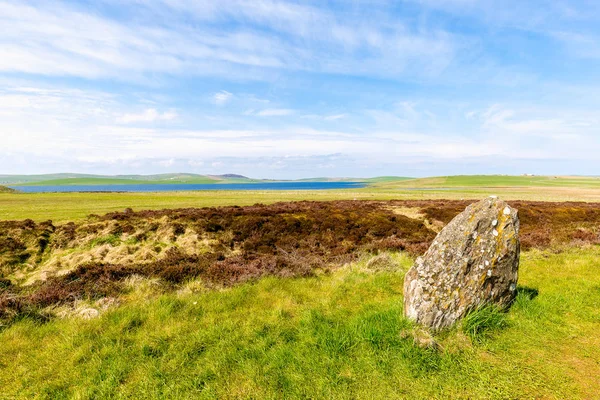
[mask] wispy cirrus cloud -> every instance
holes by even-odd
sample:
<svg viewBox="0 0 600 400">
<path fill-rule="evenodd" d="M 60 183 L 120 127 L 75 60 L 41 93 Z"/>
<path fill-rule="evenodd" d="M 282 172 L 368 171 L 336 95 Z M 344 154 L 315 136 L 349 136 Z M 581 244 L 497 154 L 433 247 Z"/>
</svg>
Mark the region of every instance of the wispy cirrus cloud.
<svg viewBox="0 0 600 400">
<path fill-rule="evenodd" d="M 0 169 L 20 168 L 45 172 L 52 167 L 74 170 L 81 166 L 101 172 L 110 168 L 138 172 L 193 168 L 211 169 L 246 168 L 256 171 L 278 170 L 282 176 L 311 175 L 310 168 L 299 168 L 302 161 L 334 171 L 400 173 L 381 170 L 425 166 L 440 173 L 457 172 L 462 164 L 476 165 L 502 172 L 509 165 L 541 165 L 550 170 L 560 160 L 592 166 L 600 147 L 597 135 L 599 101 L 590 83 L 600 78 L 598 48 L 600 5 L 586 1 L 534 1 L 414 0 L 401 3 L 362 1 L 301 2 L 290 0 L 148 0 L 84 2 L 80 1 L 0 0 L 0 138 Z"/>
<path fill-rule="evenodd" d="M 125 114 L 117 119 L 117 121 L 127 124 L 140 122 L 145 123 L 160 121 L 170 121 L 175 119 L 179 116 L 175 110 L 171 110 L 163 112 L 162 113 L 153 108 L 149 108 L 139 113 L 131 113 Z"/>
<path fill-rule="evenodd" d="M 347 117 L 348 115 L 344 113 L 342 114 L 340 114 L 328 115 L 323 118 L 327 121 L 334 121 L 342 119 Z"/>
<path fill-rule="evenodd" d="M 370 23 L 360 15 L 349 15 L 341 19 L 331 10 L 281 1 L 208 1 L 146 2 L 135 7 L 146 7 L 148 13 L 130 22 L 125 14 L 119 18 L 87 12 L 79 7 L 70 7 L 68 3 L 23 2 L 6 0 L 0 2 L 0 21 L 5 33 L 0 40 L 0 71 L 49 75 L 128 79 L 151 73 L 239 76 L 249 79 L 268 79 L 269 74 L 256 73 L 261 69 L 293 70 L 348 74 L 373 74 L 391 76 L 398 73 L 413 75 L 441 70 L 451 61 L 457 48 L 454 38 L 448 32 L 415 30 L 392 19 Z M 212 26 L 221 23 L 231 23 L 233 28 L 226 32 Z M 199 23 L 183 23 L 179 14 L 183 14 Z M 161 25 L 155 22 L 158 15 L 165 16 Z"/>
<path fill-rule="evenodd" d="M 269 109 L 265 109 L 254 113 L 256 115 L 262 117 L 268 117 L 287 116 L 291 115 L 295 113 L 295 111 L 291 109 L 277 108 L 273 108 Z"/>
</svg>

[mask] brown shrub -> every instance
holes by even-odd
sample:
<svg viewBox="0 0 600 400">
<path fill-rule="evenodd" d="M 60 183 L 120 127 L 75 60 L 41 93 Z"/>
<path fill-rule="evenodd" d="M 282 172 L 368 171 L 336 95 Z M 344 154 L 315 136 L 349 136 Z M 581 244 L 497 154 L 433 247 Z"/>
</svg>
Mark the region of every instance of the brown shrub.
<svg viewBox="0 0 600 400">
<path fill-rule="evenodd" d="M 434 201 L 373 201 L 295 202 L 240 207 L 139 211 L 128 210 L 92 217 L 80 224 L 70 223 L 55 228 L 50 221 L 38 224 L 30 220 L 0 222 L 0 279 L 27 259 L 28 264 L 39 262 L 45 252 L 68 248 L 78 243 L 95 243 L 89 239 L 106 233 L 107 228 L 113 235 L 132 234 L 137 241 L 153 246 L 160 255 L 157 260 L 140 263 L 129 261 L 124 264 L 86 263 L 65 275 L 48 279 L 25 289 L 0 281 L 0 320 L 21 315 L 33 315 L 49 305 L 69 303 L 82 298 L 116 297 L 124 288 L 123 280 L 133 274 L 160 279 L 173 286 L 198 277 L 212 284 L 226 286 L 267 275 L 290 276 L 308 276 L 318 268 L 329 269 L 353 260 L 362 252 L 378 253 L 390 250 L 403 250 L 415 255 L 424 253 L 436 234 L 421 220 L 392 212 L 395 207 L 415 207 L 431 223 L 446 224 L 471 202 L 438 200 Z M 599 244 L 600 205 L 592 203 L 547 203 L 518 201 L 510 204 L 518 209 L 521 221 L 521 241 L 523 249 L 542 248 L 565 244 Z M 177 237 L 188 232 L 197 234 L 209 249 L 188 254 L 185 248 L 177 248 Z M 172 243 L 151 242 L 165 224 L 173 235 L 164 239 Z"/>
</svg>

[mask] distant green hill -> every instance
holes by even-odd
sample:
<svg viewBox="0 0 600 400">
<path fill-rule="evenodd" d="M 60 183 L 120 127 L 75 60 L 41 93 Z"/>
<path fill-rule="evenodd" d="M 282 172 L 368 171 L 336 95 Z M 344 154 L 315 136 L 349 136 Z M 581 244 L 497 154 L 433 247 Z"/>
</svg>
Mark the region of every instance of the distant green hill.
<svg viewBox="0 0 600 400">
<path fill-rule="evenodd" d="M 62 174 L 30 175 L 0 175 L 0 184 L 11 185 L 21 185 L 25 186 L 29 185 L 52 186 L 79 185 L 107 185 L 130 184 L 180 184 L 184 183 L 191 184 L 234 183 L 248 183 L 257 181 L 244 176 L 235 174 L 217 175 L 204 175 L 179 173 L 152 175 L 120 175 L 112 176 L 60 173 Z"/>
<path fill-rule="evenodd" d="M 152 175 L 118 175 L 114 176 L 61 173 L 62 174 L 32 175 L 0 175 L 0 185 L 9 186 L 17 185 L 22 186 L 34 185 L 47 186 L 94 185 L 145 184 L 195 184 L 279 182 L 283 181 L 292 182 L 362 182 L 372 187 L 386 189 L 425 188 L 490 188 L 547 187 L 600 188 L 600 177 L 554 176 L 543 176 L 523 175 L 519 176 L 499 175 L 464 175 L 421 178 L 413 178 L 394 176 L 384 176 L 369 178 L 356 178 L 346 177 L 338 178 L 324 177 L 308 178 L 295 180 L 253 179 L 238 174 L 210 175 L 204 175 L 185 173 L 175 173 Z"/>
<path fill-rule="evenodd" d="M 260 179 L 252 179 L 242 175 L 235 174 L 213 175 L 204 175 L 184 173 L 176 173 L 152 175 L 97 175 L 65 173 L 57 174 L 31 175 L 0 175 L 0 185 L 39 186 L 98 185 L 141 184 L 200 184 L 229 183 L 247 183 L 293 181 L 302 182 L 363 182 L 368 184 L 383 183 L 395 183 L 411 179 L 406 177 L 385 176 L 370 178 L 339 178 L 323 177 L 292 180 Z"/>
<path fill-rule="evenodd" d="M 596 188 L 600 187 L 600 178 L 596 177 L 562 176 L 543 176 L 523 175 L 519 176 L 499 175 L 458 175 L 456 176 L 447 176 L 424 178 L 411 179 L 399 181 L 382 181 L 376 185 L 377 187 L 396 188 L 444 188 L 507 187 L 565 187 Z"/>
</svg>

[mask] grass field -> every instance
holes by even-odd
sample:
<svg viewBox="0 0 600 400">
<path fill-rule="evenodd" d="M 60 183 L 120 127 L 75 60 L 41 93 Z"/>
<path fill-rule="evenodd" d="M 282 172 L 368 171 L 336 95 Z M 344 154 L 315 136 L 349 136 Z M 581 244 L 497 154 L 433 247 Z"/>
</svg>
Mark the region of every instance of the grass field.
<svg viewBox="0 0 600 400">
<path fill-rule="evenodd" d="M 198 207 L 211 207 L 235 205 L 243 206 L 259 203 L 269 204 L 281 201 L 319 200 L 386 200 L 397 199 L 418 200 L 441 199 L 479 199 L 494 194 L 506 200 L 557 201 L 577 201 L 600 202 L 600 188 L 570 187 L 507 187 L 485 188 L 478 187 L 446 189 L 424 188 L 417 190 L 387 186 L 374 186 L 361 189 L 306 191 L 204 191 L 182 192 L 130 193 L 0 193 L 0 220 L 19 220 L 28 218 L 38 221 L 50 220 L 59 223 L 82 219 L 91 214 L 101 214 L 131 208 L 135 210 Z"/>
<path fill-rule="evenodd" d="M 6 222 L 0 239 L 0 257 L 9 269 L 0 279 L 0 304 L 9 310 L 19 298 L 51 305 L 41 311 L 26 308 L 0 328 L 0 398 L 84 399 L 107 398 L 222 398 L 515 399 L 600 399 L 600 254 L 597 204 L 520 203 L 523 247 L 532 248 L 522 253 L 517 301 L 507 314 L 489 308 L 475 313 L 454 329 L 431 336 L 402 317 L 402 281 L 414 258 L 408 253 L 396 252 L 392 238 L 410 239 L 409 224 L 419 234 L 421 228 L 404 217 L 425 221 L 428 228 L 438 229 L 468 202 L 423 202 L 385 203 L 377 213 L 369 203 L 277 205 L 274 210 L 292 210 L 307 226 L 290 223 L 291 216 L 253 206 L 247 215 L 233 207 L 229 212 L 212 210 L 165 213 L 122 213 L 127 207 L 134 210 L 255 204 L 297 200 L 477 199 L 495 193 L 509 200 L 600 201 L 600 188 L 595 187 L 595 179 L 561 178 L 563 183 L 550 178 L 527 182 L 521 177 L 456 177 L 405 181 L 384 179 L 365 189 L 325 191 L 218 191 L 143 193 L 63 193 L 41 194 L 0 193 L 0 220 L 53 220 L 56 225 Z M 359 261 L 333 267 L 315 267 L 309 278 L 288 268 L 276 276 L 262 275 L 237 258 L 242 249 L 266 260 L 279 257 L 294 263 L 306 263 L 317 249 L 323 259 L 351 248 L 345 259 Z M 193 275 L 196 261 L 212 257 L 225 257 L 223 269 L 208 270 L 215 275 Z M 126 260 L 155 251 L 176 263 L 158 261 L 141 270 Z M 96 261 L 71 274 L 44 279 L 46 266 L 72 271 L 89 256 Z M 47 299 L 61 290 L 68 292 L 77 285 L 84 293 L 53 303 Z M 169 258 L 168 246 L 201 252 Z M 90 307 L 100 310 L 99 318 L 85 319 L 85 313 Z M 287 251 L 269 253 L 269 240 Z M 39 286 L 18 286 L 32 279 L 43 279 Z M 181 283 L 173 273 L 179 271 L 191 274 Z M 85 220 L 88 214 L 121 213 Z M 243 241 L 233 242 L 243 229 L 248 230 Z M 97 290 L 112 291 L 97 300 Z M 426 241 L 436 235 L 432 233 L 415 239 Z M 260 276 L 244 283 L 244 274 Z M 297 242 L 299 253 L 291 252 Z"/>
<path fill-rule="evenodd" d="M 402 276 L 412 261 L 401 253 L 393 256 L 396 271 L 371 272 L 364 260 L 328 275 L 298 279 L 270 278 L 224 290 L 162 294 L 159 286 L 148 282 L 132 288 L 123 304 L 90 321 L 72 317 L 41 324 L 26 319 L 0 332 L 0 386 L 7 398 L 255 398 L 300 398 L 505 399 L 509 398 L 582 399 L 598 398 L 600 369 L 600 292 L 599 247 L 556 253 L 534 251 L 523 254 L 520 272 L 521 292 L 509 313 L 500 315 L 493 328 L 480 323 L 477 333 L 470 335 L 461 327 L 436 337 L 441 349 L 420 348 L 413 343 L 415 328 L 402 317 Z"/>
<path fill-rule="evenodd" d="M 450 176 L 412 179 L 400 181 L 393 180 L 381 183 L 378 187 L 396 187 L 400 188 L 404 187 L 419 188 L 472 188 L 476 187 L 483 188 L 528 188 L 535 187 L 550 188 L 554 187 L 571 188 L 600 188 L 600 177 L 575 177 L 553 176 L 518 176 L 496 175 L 464 175 L 462 176 Z"/>
</svg>

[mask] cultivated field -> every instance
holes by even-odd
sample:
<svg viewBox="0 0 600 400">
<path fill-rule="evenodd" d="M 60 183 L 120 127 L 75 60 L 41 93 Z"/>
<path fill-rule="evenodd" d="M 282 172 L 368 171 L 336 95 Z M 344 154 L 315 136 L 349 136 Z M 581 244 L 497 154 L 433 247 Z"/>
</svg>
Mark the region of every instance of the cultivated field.
<svg viewBox="0 0 600 400">
<path fill-rule="evenodd" d="M 402 317 L 402 283 L 404 274 L 444 225 L 474 199 L 490 194 L 490 187 L 450 188 L 447 182 L 437 190 L 418 191 L 395 188 L 410 182 L 382 181 L 374 187 L 349 191 L 283 192 L 219 192 L 127 194 L 0 194 L 0 287 L 0 386 L 7 398 L 442 398 L 486 399 L 539 398 L 600 398 L 600 347 L 600 204 L 591 202 L 546 202 L 519 200 L 514 198 L 595 200 L 600 189 L 547 185 L 491 189 L 520 211 L 522 252 L 517 301 L 507 313 L 491 308 L 472 313 L 459 327 L 431 336 Z"/>
</svg>

